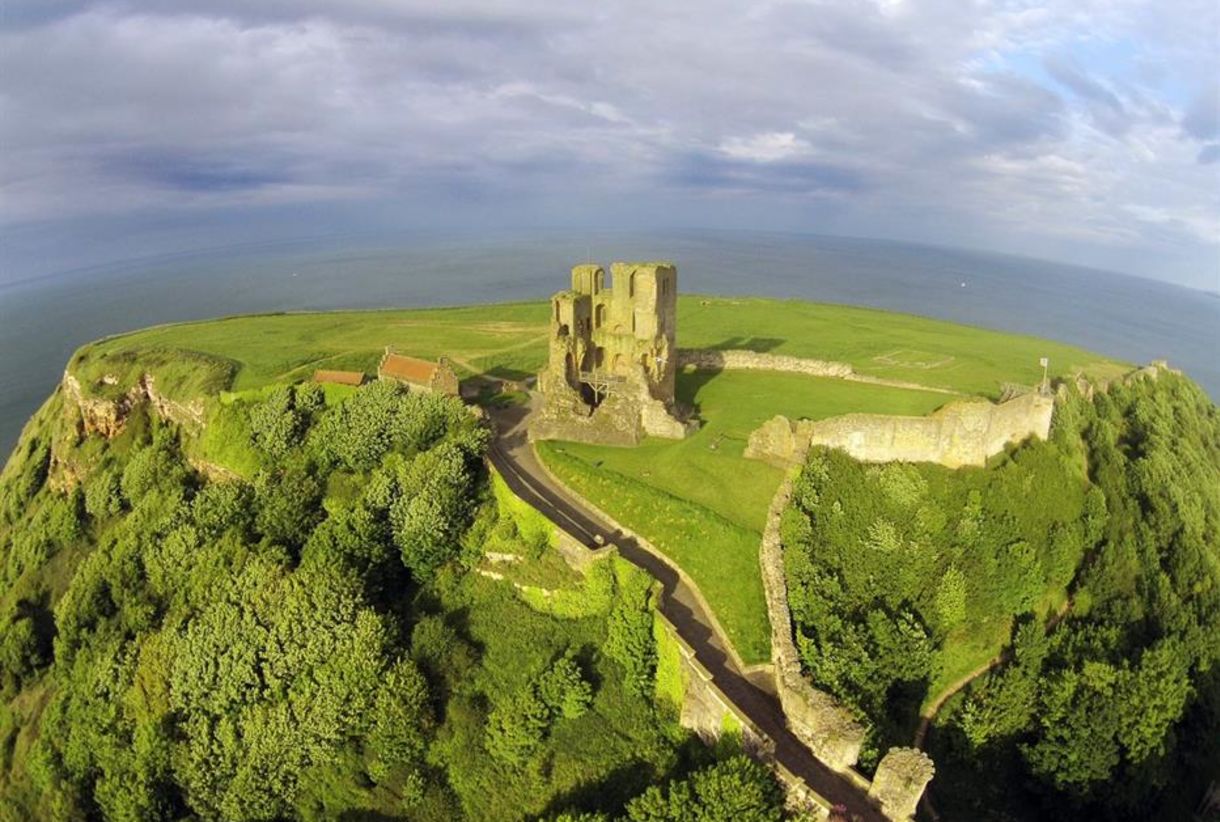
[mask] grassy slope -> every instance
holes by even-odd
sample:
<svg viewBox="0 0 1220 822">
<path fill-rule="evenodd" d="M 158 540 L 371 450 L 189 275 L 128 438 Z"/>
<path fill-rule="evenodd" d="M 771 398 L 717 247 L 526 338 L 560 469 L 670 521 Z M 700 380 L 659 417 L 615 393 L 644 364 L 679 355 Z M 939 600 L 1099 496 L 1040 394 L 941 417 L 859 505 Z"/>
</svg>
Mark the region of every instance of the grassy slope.
<svg viewBox="0 0 1220 822">
<path fill-rule="evenodd" d="M 691 437 L 679 442 L 650 439 L 638 448 L 617 448 L 568 443 L 541 443 L 539 454 L 559 476 L 674 559 L 697 582 L 746 662 L 761 662 L 769 659 L 769 630 L 757 554 L 767 509 L 781 478 L 781 470 L 762 462 L 741 457 L 749 432 L 776 412 L 818 419 L 856 410 L 911 414 L 924 414 L 945 402 L 945 395 L 771 372 L 724 372 L 679 375 L 679 393 L 683 401 L 696 404 L 707 423 Z"/>
</svg>

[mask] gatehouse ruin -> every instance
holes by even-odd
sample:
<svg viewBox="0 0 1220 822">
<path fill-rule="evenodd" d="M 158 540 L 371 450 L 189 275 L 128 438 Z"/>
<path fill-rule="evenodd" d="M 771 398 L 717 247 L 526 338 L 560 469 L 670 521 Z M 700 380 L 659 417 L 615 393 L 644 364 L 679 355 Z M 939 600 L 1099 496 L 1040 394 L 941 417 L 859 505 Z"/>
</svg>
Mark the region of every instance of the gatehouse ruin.
<svg viewBox="0 0 1220 822">
<path fill-rule="evenodd" d="M 548 363 L 537 379 L 543 402 L 529 428 L 533 439 L 559 439 L 617 445 L 636 445 L 645 435 L 681 439 L 693 426 L 679 417 L 675 406 L 677 274 L 674 264 L 665 262 L 615 263 L 611 266 L 611 287 L 607 287 L 604 268 L 591 263 L 572 268 L 571 287 L 552 296 Z"/>
</svg>

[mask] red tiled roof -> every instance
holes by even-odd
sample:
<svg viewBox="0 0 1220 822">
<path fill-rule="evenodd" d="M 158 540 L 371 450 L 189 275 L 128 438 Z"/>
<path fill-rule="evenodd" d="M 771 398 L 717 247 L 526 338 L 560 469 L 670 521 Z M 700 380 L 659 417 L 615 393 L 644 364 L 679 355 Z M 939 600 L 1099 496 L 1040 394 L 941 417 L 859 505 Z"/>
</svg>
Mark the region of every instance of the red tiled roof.
<svg viewBox="0 0 1220 822">
<path fill-rule="evenodd" d="M 365 374 L 361 372 L 334 370 L 315 370 L 313 377 L 313 381 L 319 383 L 329 383 L 358 386 L 364 382 Z"/>
<path fill-rule="evenodd" d="M 381 363 L 380 374 L 386 376 L 422 385 L 428 385 L 437 371 L 437 363 L 398 354 L 388 354 Z"/>
</svg>

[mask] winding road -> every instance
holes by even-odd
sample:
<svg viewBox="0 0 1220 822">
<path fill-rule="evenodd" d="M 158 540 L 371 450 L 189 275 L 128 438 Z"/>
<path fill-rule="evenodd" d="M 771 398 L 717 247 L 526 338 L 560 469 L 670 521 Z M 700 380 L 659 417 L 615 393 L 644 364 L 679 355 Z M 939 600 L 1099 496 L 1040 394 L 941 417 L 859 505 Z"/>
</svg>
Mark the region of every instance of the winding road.
<svg viewBox="0 0 1220 822">
<path fill-rule="evenodd" d="M 636 540 L 612 528 L 578 498 L 553 482 L 539 463 L 526 435 L 529 406 L 521 405 L 490 411 L 497 435 L 488 453 L 493 465 L 516 494 L 564 530 L 591 546 L 614 543 L 622 556 L 660 580 L 664 593 L 661 610 L 691 647 L 722 693 L 775 744 L 775 759 L 830 803 L 845 805 L 853 819 L 881 821 L 885 818 L 854 783 L 817 760 L 787 728 L 777 696 L 769 692 L 770 676 L 755 681 L 738 669 L 727 652 L 728 640 L 720 634 L 688 584 L 668 562 L 640 546 Z"/>
</svg>

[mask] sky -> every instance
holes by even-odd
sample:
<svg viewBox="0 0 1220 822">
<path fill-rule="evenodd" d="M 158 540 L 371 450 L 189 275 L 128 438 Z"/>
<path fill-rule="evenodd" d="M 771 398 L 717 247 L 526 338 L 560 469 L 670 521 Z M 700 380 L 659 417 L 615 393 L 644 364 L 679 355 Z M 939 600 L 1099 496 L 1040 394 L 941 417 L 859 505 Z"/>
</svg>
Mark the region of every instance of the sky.
<svg viewBox="0 0 1220 822">
<path fill-rule="evenodd" d="M 1220 291 L 1220 3 L 1210 0 L 1025 2 L 1021 0 L 860 0 L 829 2 L 690 0 L 556 3 L 551 0 L 267 0 L 149 1 L 4 0 L 0 5 L 0 283 L 142 255 L 367 230 L 563 228 L 746 228 L 885 238 L 1024 254 Z"/>
</svg>

